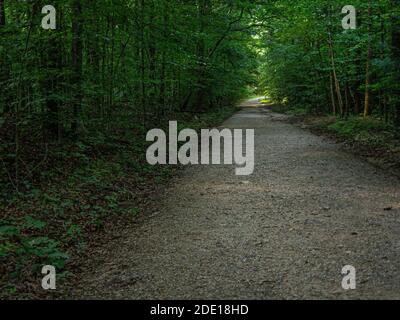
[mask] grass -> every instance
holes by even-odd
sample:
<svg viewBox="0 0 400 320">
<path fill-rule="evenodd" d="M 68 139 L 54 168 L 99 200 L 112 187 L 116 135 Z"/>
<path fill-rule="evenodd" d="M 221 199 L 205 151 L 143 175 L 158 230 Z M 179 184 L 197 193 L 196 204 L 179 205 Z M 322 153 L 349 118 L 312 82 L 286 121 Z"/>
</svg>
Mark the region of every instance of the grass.
<svg viewBox="0 0 400 320">
<path fill-rule="evenodd" d="M 271 109 L 275 112 L 287 114 L 299 118 L 299 120 L 304 122 L 312 128 L 332 134 L 340 138 L 355 142 L 360 145 L 391 150 L 397 150 L 399 143 L 398 137 L 396 137 L 396 129 L 391 125 L 386 123 L 379 118 L 372 116 L 365 118 L 361 116 L 352 116 L 345 119 L 330 115 L 317 115 L 309 112 L 309 108 L 301 107 L 294 107 L 279 105 L 274 105 Z"/>
<path fill-rule="evenodd" d="M 290 121 L 296 123 L 301 123 L 318 134 L 325 134 L 343 142 L 355 153 L 365 157 L 370 162 L 384 169 L 388 169 L 392 174 L 400 176 L 400 140 L 396 128 L 392 125 L 386 123 L 380 118 L 373 116 L 365 118 L 361 116 L 352 116 L 345 119 L 336 116 L 311 113 L 309 107 L 296 107 L 276 104 L 272 106 L 272 111 L 287 114 L 293 116 Z"/>
<path fill-rule="evenodd" d="M 398 141 L 396 138 L 395 129 L 393 126 L 386 124 L 378 118 L 371 117 L 365 118 L 357 116 L 353 116 L 346 120 L 333 117 L 326 117 L 321 119 L 317 124 L 318 127 L 345 139 L 351 140 L 358 144 L 375 148 L 379 148 L 393 150 L 398 146 Z"/>
<path fill-rule="evenodd" d="M 387 171 L 396 176 L 400 176 L 400 140 L 396 133 L 396 129 L 391 125 L 387 124 L 380 119 L 372 116 L 366 118 L 359 116 L 354 116 L 344 120 L 334 116 L 307 116 L 302 118 L 301 122 L 312 130 L 318 133 L 326 134 L 340 141 L 344 142 L 347 149 L 351 150 L 351 152 L 363 157 L 370 163 Z"/>
</svg>

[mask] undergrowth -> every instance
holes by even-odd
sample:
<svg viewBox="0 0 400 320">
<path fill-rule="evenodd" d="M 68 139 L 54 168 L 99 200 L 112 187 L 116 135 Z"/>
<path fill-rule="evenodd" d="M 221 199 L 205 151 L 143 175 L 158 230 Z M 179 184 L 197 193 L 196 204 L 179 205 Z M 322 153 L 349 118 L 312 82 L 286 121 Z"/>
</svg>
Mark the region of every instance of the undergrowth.
<svg viewBox="0 0 400 320">
<path fill-rule="evenodd" d="M 155 185 L 165 183 L 173 175 L 174 169 L 169 166 L 151 166 L 146 162 L 145 155 L 148 144 L 145 140 L 146 130 L 140 126 L 108 136 L 100 135 L 87 138 L 83 137 L 79 142 L 54 146 L 48 150 L 47 160 L 37 175 L 21 183 L 24 187 L 17 193 L 8 181 L 3 179 L 0 198 L 0 298 L 40 296 L 44 294 L 40 286 L 42 265 L 54 265 L 57 269 L 57 281 L 64 281 L 72 275 L 81 258 L 90 248 L 92 242 L 111 228 L 121 222 L 125 224 L 133 221 L 143 206 L 143 201 L 152 194 Z M 197 130 L 219 124 L 235 111 L 233 107 L 224 107 L 202 114 L 175 114 L 180 127 L 191 128 Z M 164 128 L 169 127 L 166 119 L 159 127 Z"/>
</svg>

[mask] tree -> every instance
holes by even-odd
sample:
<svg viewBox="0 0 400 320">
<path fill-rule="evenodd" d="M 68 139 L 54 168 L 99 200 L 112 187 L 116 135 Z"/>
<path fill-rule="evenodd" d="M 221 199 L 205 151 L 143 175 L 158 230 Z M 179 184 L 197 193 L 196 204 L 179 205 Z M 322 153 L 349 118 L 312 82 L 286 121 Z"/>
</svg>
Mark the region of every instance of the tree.
<svg viewBox="0 0 400 320">
<path fill-rule="evenodd" d="M 371 1 L 369 0 L 368 5 L 368 14 L 367 18 L 368 20 L 368 38 L 367 51 L 366 66 L 365 87 L 365 92 L 364 113 L 364 117 L 365 117 L 369 116 L 371 107 L 370 104 L 370 96 L 371 74 L 371 69 L 372 51 L 371 36 L 372 12 L 372 8 Z"/>
<path fill-rule="evenodd" d="M 73 108 L 73 115 L 72 130 L 73 134 L 77 139 L 78 133 L 79 113 L 81 108 L 83 95 L 82 90 L 82 73 L 83 53 L 82 36 L 83 38 L 82 25 L 82 6 L 80 0 L 73 0 L 71 9 L 72 13 L 72 72 L 73 94 L 72 100 Z"/>
<path fill-rule="evenodd" d="M 187 105 L 183 110 L 191 113 L 202 112 L 237 100 L 245 92 L 244 87 L 252 81 L 251 70 L 255 69 L 253 50 L 249 45 L 252 41 L 249 24 L 254 21 L 253 15 L 261 6 L 240 0 L 231 1 L 135 0 L 53 0 L 52 5 L 57 11 L 56 29 L 43 29 L 41 23 L 44 16 L 41 9 L 48 3 L 43 0 L 31 1 L 9 1 L 6 8 L 1 0 L 0 85 L 0 112 L 10 129 L 2 139 L 5 149 L 0 151 L 13 156 L 6 163 L 7 170 L 14 173 L 10 180 L 34 179 L 34 173 L 47 163 L 41 159 L 48 157 L 48 146 L 66 148 L 80 140 L 96 141 L 130 132 L 134 129 L 142 133 L 148 126 L 158 126 L 166 119 L 181 111 L 181 105 Z M 33 150 L 38 159 L 29 161 Z M 4 21 L 7 12 L 7 26 L 3 29 Z"/>
<path fill-rule="evenodd" d="M 5 11 L 5 5 L 4 0 L 0 0 L 0 26 L 5 26 L 6 22 Z"/>
<path fill-rule="evenodd" d="M 394 13 L 392 17 L 392 53 L 393 65 L 394 69 L 393 70 L 393 79 L 395 86 L 394 90 L 395 116 L 395 123 L 398 128 L 400 128 L 400 90 L 399 86 L 400 80 L 400 71 L 399 73 L 400 67 L 400 19 L 398 10 L 400 7 L 400 0 L 393 0 L 392 4 L 394 8 L 397 8 L 397 12 Z"/>
</svg>

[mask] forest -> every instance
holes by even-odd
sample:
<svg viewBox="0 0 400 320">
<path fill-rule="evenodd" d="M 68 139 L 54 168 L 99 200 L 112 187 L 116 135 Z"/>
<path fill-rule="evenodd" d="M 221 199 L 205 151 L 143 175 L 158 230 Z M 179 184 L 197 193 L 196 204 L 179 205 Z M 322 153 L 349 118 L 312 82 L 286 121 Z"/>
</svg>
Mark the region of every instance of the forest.
<svg viewBox="0 0 400 320">
<path fill-rule="evenodd" d="M 351 135 L 355 129 L 362 139 L 375 142 L 398 141 L 400 130 L 400 0 L 353 0 L 349 3 L 336 0 L 272 0 L 268 1 L 228 0 L 0 0 L 0 298 L 29 294 L 42 265 L 51 264 L 63 271 L 60 277 L 73 277 L 81 259 L 108 229 L 135 219 L 136 215 L 146 208 L 146 198 L 155 192 L 156 186 L 169 179 L 175 169 L 149 166 L 145 160 L 146 132 L 153 128 L 166 128 L 169 120 L 179 121 L 179 126 L 198 129 L 217 125 L 236 111 L 234 105 L 245 98 L 261 96 L 292 114 L 329 117 L 329 126 Z M 344 30 L 342 7 L 351 4 L 356 8 L 357 28 Z M 48 4 L 56 9 L 55 28 L 43 29 L 42 21 L 46 14 L 41 11 Z"/>
</svg>

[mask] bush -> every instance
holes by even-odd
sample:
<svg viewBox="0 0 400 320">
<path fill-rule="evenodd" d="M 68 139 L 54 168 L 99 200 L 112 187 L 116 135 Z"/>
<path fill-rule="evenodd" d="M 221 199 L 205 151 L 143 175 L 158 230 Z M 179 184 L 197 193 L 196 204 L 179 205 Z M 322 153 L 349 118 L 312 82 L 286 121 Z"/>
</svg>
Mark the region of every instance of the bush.
<svg viewBox="0 0 400 320">
<path fill-rule="evenodd" d="M 388 146 L 390 142 L 394 139 L 394 131 L 392 127 L 378 119 L 370 117 L 370 118 L 352 117 L 347 120 L 340 120 L 336 121 L 332 124 L 328 125 L 327 129 L 341 136 L 346 138 L 350 138 L 358 142 L 366 145 L 370 145 L 376 147 L 381 147 Z"/>
</svg>

